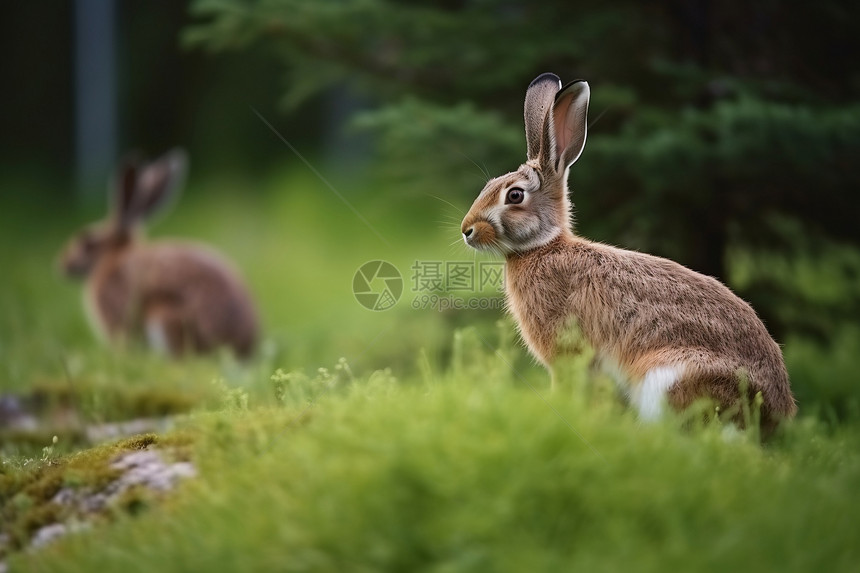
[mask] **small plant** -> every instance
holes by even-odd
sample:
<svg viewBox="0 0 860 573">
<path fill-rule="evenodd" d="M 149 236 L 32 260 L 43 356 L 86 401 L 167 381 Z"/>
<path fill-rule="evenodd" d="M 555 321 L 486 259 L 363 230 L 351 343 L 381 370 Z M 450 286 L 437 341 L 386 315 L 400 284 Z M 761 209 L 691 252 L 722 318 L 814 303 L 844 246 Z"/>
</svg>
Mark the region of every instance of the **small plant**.
<svg viewBox="0 0 860 573">
<path fill-rule="evenodd" d="M 217 387 L 221 394 L 221 402 L 222 406 L 225 410 L 232 411 L 237 410 L 244 411 L 248 409 L 249 395 L 244 389 L 237 387 L 229 388 L 223 379 L 219 378 L 213 380 L 213 385 Z"/>
<path fill-rule="evenodd" d="M 42 448 L 42 456 L 41 461 L 46 462 L 50 460 L 52 456 L 54 450 L 54 446 L 58 443 L 58 436 L 54 435 L 51 444 Z"/>
<path fill-rule="evenodd" d="M 313 403 L 325 394 L 339 387 L 357 382 L 355 376 L 346 359 L 342 357 L 338 361 L 331 372 L 327 367 L 318 367 L 314 378 L 309 378 L 303 371 L 286 372 L 279 367 L 270 378 L 273 385 L 274 396 L 278 403 L 285 405 L 307 405 Z"/>
</svg>

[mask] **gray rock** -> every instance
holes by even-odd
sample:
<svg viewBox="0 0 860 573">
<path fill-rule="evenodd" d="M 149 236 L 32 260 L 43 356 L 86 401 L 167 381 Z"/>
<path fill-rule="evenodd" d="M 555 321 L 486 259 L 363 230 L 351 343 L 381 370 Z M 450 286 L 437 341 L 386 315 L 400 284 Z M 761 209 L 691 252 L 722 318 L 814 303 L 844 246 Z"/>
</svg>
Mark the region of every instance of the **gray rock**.
<svg viewBox="0 0 860 573">
<path fill-rule="evenodd" d="M 54 523 L 42 527 L 38 530 L 36 532 L 31 539 L 31 548 L 36 549 L 40 548 L 50 543 L 63 536 L 69 531 L 66 525 L 58 523 Z"/>
<path fill-rule="evenodd" d="M 32 432 L 38 428 L 38 420 L 30 413 L 26 409 L 21 399 L 17 396 L 10 394 L 0 395 L 0 428 L 6 428 L 17 431 Z"/>
<path fill-rule="evenodd" d="M 65 506 L 72 505 L 75 501 L 76 497 L 76 493 L 73 489 L 66 487 L 59 490 L 54 496 L 51 500 L 51 504 L 52 503 Z"/>
<path fill-rule="evenodd" d="M 111 465 L 112 468 L 125 470 L 122 476 L 108 487 L 106 491 L 113 495 L 118 495 L 134 486 L 143 486 L 158 492 L 165 492 L 174 488 L 181 479 L 188 478 L 196 476 L 196 470 L 193 465 L 188 462 L 166 463 L 155 450 L 144 450 L 125 454 L 116 459 Z"/>
<path fill-rule="evenodd" d="M 133 487 L 142 487 L 158 493 L 165 493 L 175 488 L 182 479 L 192 478 L 197 475 L 196 467 L 189 462 L 166 463 L 157 450 L 143 450 L 123 453 L 111 462 L 110 467 L 122 471 L 121 475 L 98 492 L 87 488 L 77 489 L 63 486 L 52 498 L 50 502 L 72 509 L 81 521 L 72 520 L 67 523 L 55 523 L 44 526 L 35 532 L 30 541 L 30 549 L 37 549 L 71 532 L 88 527 L 87 516 L 101 512 L 120 496 Z M 9 544 L 8 535 L 2 534 L 0 538 L 0 549 Z M 5 562 L 0 561 L 0 573 L 5 573 Z"/>
<path fill-rule="evenodd" d="M 81 490 L 66 487 L 59 490 L 52 499 L 52 503 L 73 508 L 79 513 L 85 515 L 102 511 L 113 501 L 131 488 L 137 486 L 161 493 L 169 492 L 183 479 L 191 478 L 197 475 L 196 468 L 189 462 L 166 463 L 156 450 L 141 450 L 122 454 L 112 461 L 111 467 L 124 472 L 118 478 L 99 491 Z"/>
</svg>

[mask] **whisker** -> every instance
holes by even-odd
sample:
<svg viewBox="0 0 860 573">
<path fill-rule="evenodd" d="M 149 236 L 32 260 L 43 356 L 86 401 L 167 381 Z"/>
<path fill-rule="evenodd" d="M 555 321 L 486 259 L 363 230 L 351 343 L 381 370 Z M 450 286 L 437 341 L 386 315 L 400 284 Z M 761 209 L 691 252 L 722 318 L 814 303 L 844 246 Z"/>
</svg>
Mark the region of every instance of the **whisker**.
<svg viewBox="0 0 860 573">
<path fill-rule="evenodd" d="M 432 194 L 427 193 L 426 195 L 430 197 L 434 198 L 450 206 L 456 210 L 462 217 L 466 213 L 459 207 L 447 200 Z"/>
<path fill-rule="evenodd" d="M 441 224 L 437 223 L 439 229 L 443 230 L 446 234 L 450 233 L 453 237 L 460 237 L 461 233 L 459 224 L 451 224 L 453 223 Z"/>
<path fill-rule="evenodd" d="M 612 106 L 609 106 L 603 110 L 598 116 L 589 123 L 588 128 L 589 130 L 610 110 Z"/>
<path fill-rule="evenodd" d="M 484 176 L 489 180 L 491 178 L 489 173 L 485 166 L 480 165 L 464 153 L 458 150 L 454 150 L 459 154 L 471 162 L 475 167 L 479 169 Z"/>
</svg>

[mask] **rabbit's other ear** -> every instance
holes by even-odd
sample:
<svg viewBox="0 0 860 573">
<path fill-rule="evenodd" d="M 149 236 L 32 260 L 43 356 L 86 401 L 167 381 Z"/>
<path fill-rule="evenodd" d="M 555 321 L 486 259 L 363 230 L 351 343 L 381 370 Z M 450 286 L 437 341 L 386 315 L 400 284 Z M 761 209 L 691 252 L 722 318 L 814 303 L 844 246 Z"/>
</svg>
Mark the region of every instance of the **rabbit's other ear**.
<svg viewBox="0 0 860 573">
<path fill-rule="evenodd" d="M 557 172 L 563 172 L 579 158 L 585 145 L 587 133 L 587 115 L 590 96 L 590 89 L 587 82 L 583 80 L 576 80 L 566 85 L 556 96 L 552 114 L 553 118 L 554 138 L 558 156 L 556 167 Z"/>
<path fill-rule="evenodd" d="M 550 112 L 555 97 L 561 87 L 561 82 L 558 76 L 551 73 L 544 73 L 531 82 L 526 92 L 524 110 L 525 128 L 527 144 L 527 159 L 536 161 L 542 153 L 546 155 L 545 159 L 554 158 L 554 147 L 552 141 L 552 129 L 546 125 L 552 120 Z"/>
<path fill-rule="evenodd" d="M 134 221 L 141 221 L 149 218 L 154 214 L 163 209 L 176 197 L 184 182 L 188 161 L 186 152 L 179 148 L 175 148 L 138 170 L 131 216 Z"/>
<path fill-rule="evenodd" d="M 110 211 L 121 227 L 126 227 L 131 221 L 131 215 L 135 198 L 138 174 L 140 166 L 140 155 L 134 151 L 123 158 L 109 186 L 109 193 L 111 200 Z"/>
</svg>

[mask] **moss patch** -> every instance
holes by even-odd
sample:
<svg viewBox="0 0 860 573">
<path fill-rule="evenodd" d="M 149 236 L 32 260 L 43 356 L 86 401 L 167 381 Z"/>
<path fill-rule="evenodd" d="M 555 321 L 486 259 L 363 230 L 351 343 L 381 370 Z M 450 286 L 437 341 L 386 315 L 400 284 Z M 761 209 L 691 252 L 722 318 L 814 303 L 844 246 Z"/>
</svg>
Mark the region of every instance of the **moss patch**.
<svg viewBox="0 0 860 573">
<path fill-rule="evenodd" d="M 106 508 L 84 514 L 80 507 L 54 502 L 55 498 L 60 490 L 77 491 L 100 491 L 118 479 L 124 473 L 111 465 L 123 453 L 156 448 L 172 459 L 187 460 L 190 456 L 190 446 L 194 438 L 190 432 L 178 431 L 165 437 L 154 434 L 144 434 L 56 458 L 46 457 L 37 462 L 25 463 L 22 467 L 12 468 L 5 464 L 0 469 L 0 535 L 7 535 L 7 548 L 0 547 L 0 560 L 7 553 L 27 546 L 35 532 L 47 525 L 75 520 L 83 521 L 107 517 L 111 514 Z M 123 492 L 109 509 L 135 513 L 151 504 L 151 494 L 145 488 L 135 487 Z"/>
</svg>

